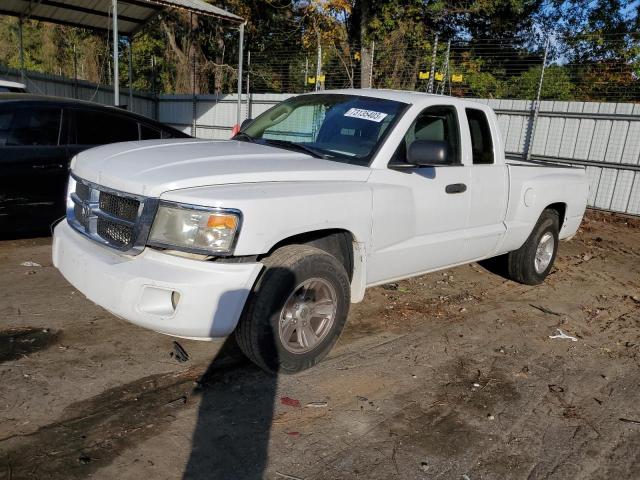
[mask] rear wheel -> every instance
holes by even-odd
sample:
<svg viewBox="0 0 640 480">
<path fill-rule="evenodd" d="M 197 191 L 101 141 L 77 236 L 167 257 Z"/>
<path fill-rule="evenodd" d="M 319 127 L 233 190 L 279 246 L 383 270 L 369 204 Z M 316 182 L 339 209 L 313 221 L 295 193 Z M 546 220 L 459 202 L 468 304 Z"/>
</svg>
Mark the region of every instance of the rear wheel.
<svg viewBox="0 0 640 480">
<path fill-rule="evenodd" d="M 542 283 L 552 268 L 557 252 L 559 240 L 559 216 L 555 210 L 546 209 L 543 212 L 529 237 L 522 247 L 508 254 L 507 260 L 509 277 L 514 280 L 524 284 L 533 285 Z"/>
<path fill-rule="evenodd" d="M 246 356 L 263 369 L 272 372 L 294 373 L 309 368 L 317 363 L 328 354 L 344 327 L 350 302 L 350 286 L 347 273 L 341 263 L 333 256 L 317 248 L 305 245 L 291 245 L 282 247 L 263 260 L 266 268 L 253 289 L 235 333 L 239 345 Z"/>
</svg>

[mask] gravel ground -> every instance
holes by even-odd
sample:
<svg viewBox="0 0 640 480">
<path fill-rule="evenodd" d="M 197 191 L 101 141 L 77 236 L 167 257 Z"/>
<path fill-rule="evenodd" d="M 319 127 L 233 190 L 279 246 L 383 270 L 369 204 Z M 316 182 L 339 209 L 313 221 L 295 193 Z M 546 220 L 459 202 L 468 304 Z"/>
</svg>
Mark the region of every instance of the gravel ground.
<svg viewBox="0 0 640 480">
<path fill-rule="evenodd" d="M 83 298 L 50 264 L 50 238 L 0 241 L 0 479 L 150 478 L 237 479 L 638 479 L 640 465 L 640 221 L 591 212 L 574 240 L 562 244 L 555 268 L 543 286 L 519 286 L 497 274 L 495 266 L 473 264 L 369 290 L 364 302 L 352 308 L 347 328 L 329 358 L 311 370 L 295 376 L 268 376 L 244 360 L 233 343 L 180 341 L 190 359 L 180 363 L 174 354 L 173 339 L 124 323 Z M 576 339 L 549 338 L 562 332 Z"/>
</svg>

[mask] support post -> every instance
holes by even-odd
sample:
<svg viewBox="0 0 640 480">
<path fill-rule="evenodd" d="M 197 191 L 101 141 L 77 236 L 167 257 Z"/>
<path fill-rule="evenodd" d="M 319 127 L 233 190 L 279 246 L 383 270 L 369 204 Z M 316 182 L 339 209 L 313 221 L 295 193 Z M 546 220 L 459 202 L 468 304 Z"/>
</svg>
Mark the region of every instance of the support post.
<svg viewBox="0 0 640 480">
<path fill-rule="evenodd" d="M 433 46 L 431 63 L 430 74 L 427 89 L 427 93 L 433 93 L 434 82 L 435 68 L 436 61 L 437 55 L 437 50 L 439 35 L 436 33 Z"/>
<path fill-rule="evenodd" d="M 369 76 L 369 88 L 373 88 L 373 84 L 372 82 L 374 65 L 375 53 L 375 41 L 372 41 L 371 54 L 371 62 Z"/>
<path fill-rule="evenodd" d="M 305 68 L 304 72 L 303 89 L 302 88 L 303 93 L 306 91 L 308 79 L 308 57 L 305 57 Z"/>
<path fill-rule="evenodd" d="M 120 103 L 119 98 L 119 63 L 118 20 L 118 9 L 117 0 L 112 0 L 112 5 L 113 13 L 112 17 L 113 23 L 113 77 L 114 99 L 114 105 L 118 107 Z"/>
<path fill-rule="evenodd" d="M 247 105 L 245 118 L 251 118 L 251 103 L 250 84 L 251 62 L 251 53 L 252 52 L 248 51 L 247 73 L 246 86 L 246 100 L 247 98 L 246 105 Z"/>
<path fill-rule="evenodd" d="M 448 81 L 450 86 L 449 66 L 450 52 L 451 43 L 450 39 L 447 43 L 447 47 L 444 65 L 443 70 L 443 79 L 441 85 L 442 90 L 440 91 L 443 96 L 446 92 L 446 86 Z M 436 93 L 439 91 L 436 87 Z"/>
<path fill-rule="evenodd" d="M 237 111 L 237 123 L 239 126 L 242 122 L 241 118 L 242 102 L 242 86 L 243 82 L 242 75 L 243 60 L 244 34 L 245 23 L 242 23 L 239 28 L 238 66 L 238 88 Z"/>
<path fill-rule="evenodd" d="M 322 70 L 322 50 L 320 38 L 321 38 L 319 32 L 318 34 L 317 55 L 316 76 L 316 80 L 315 89 L 316 91 L 320 90 L 320 78 Z"/>
<path fill-rule="evenodd" d="M 74 37 L 73 50 L 73 56 L 74 78 L 74 98 L 77 99 L 78 97 L 78 82 L 77 61 L 77 55 L 75 38 Z"/>
<path fill-rule="evenodd" d="M 132 73 L 132 59 L 133 61 L 132 49 L 133 41 L 131 37 L 129 37 L 128 52 L 128 71 L 129 101 L 128 110 L 132 112 L 133 102 L 133 97 L 132 84 L 133 80 Z"/>
<path fill-rule="evenodd" d="M 192 58 L 191 59 L 191 67 L 192 99 L 192 121 L 190 134 L 194 137 L 198 136 L 197 135 L 197 109 L 196 86 L 196 60 L 195 43 L 193 35 L 193 12 L 190 15 L 190 31 L 189 40 L 191 43 L 190 49 Z"/>
<path fill-rule="evenodd" d="M 23 33 L 23 21 L 21 17 L 19 19 L 19 37 L 20 61 L 21 79 L 21 83 L 26 84 L 25 64 L 24 57 Z"/>
<path fill-rule="evenodd" d="M 525 159 L 530 160 L 532 152 L 532 144 L 534 140 L 535 133 L 540 106 L 541 91 L 543 84 L 544 75 L 546 67 L 549 47 L 549 39 L 546 40 L 543 60 L 536 98 L 534 102 L 532 114 L 530 118 L 530 125 L 528 131 L 527 140 L 525 143 Z"/>
</svg>

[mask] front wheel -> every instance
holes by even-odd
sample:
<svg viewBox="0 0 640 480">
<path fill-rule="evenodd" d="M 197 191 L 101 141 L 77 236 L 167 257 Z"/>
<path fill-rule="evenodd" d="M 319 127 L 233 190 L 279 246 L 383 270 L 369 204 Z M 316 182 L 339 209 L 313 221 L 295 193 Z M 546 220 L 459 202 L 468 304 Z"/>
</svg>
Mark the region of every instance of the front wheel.
<svg viewBox="0 0 640 480">
<path fill-rule="evenodd" d="M 532 232 L 522 247 L 508 254 L 507 260 L 509 277 L 514 280 L 524 284 L 535 285 L 542 283 L 550 271 L 555 260 L 559 241 L 559 216 L 555 210 L 546 209 L 542 213 Z"/>
<path fill-rule="evenodd" d="M 350 286 L 348 276 L 343 266 L 336 258 L 320 249 L 305 245 L 289 245 L 279 249 L 263 260 L 266 268 L 253 289 L 235 333 L 239 346 L 246 356 L 260 367 L 271 372 L 295 373 L 311 367 L 327 355 L 337 340 L 345 324 L 350 302 Z"/>
</svg>

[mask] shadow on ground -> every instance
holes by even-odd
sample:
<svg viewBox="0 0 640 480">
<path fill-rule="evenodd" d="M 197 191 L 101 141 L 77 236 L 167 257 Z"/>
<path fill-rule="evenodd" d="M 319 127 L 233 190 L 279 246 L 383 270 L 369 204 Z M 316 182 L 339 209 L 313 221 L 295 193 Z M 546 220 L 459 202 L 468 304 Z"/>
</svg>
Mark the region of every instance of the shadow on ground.
<svg viewBox="0 0 640 480">
<path fill-rule="evenodd" d="M 192 438 L 192 450 L 183 477 L 190 480 L 201 479 L 213 479 L 217 480 L 232 479 L 262 479 L 267 462 L 268 445 L 274 408 L 274 401 L 277 385 L 277 376 L 263 371 L 248 361 L 240 358 L 241 354 L 233 336 L 228 338 L 224 345 L 200 381 L 195 393 L 202 396 L 198 413 L 197 423 Z M 239 368 L 234 369 L 232 374 L 220 375 L 220 365 L 241 361 Z"/>
</svg>

